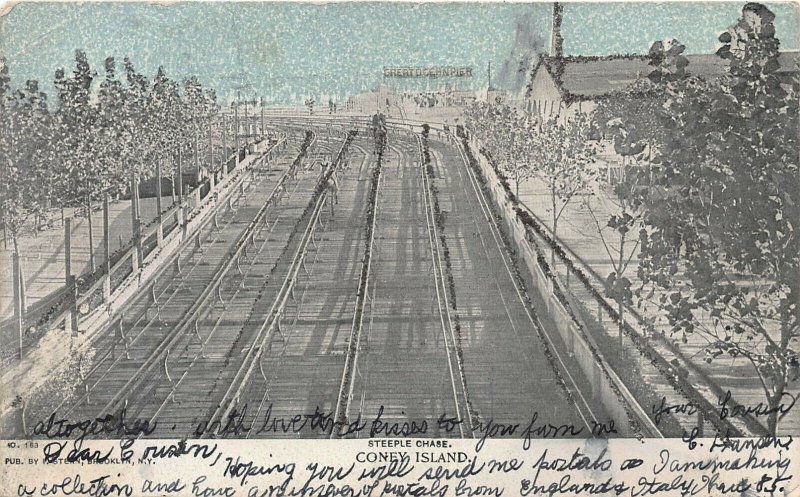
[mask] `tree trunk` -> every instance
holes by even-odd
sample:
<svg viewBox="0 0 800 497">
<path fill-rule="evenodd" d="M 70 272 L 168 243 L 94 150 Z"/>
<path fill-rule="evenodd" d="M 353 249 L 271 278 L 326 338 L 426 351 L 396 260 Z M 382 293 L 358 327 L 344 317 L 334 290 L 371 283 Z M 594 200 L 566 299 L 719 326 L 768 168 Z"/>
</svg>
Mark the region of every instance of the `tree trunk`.
<svg viewBox="0 0 800 497">
<path fill-rule="evenodd" d="M 110 233 L 109 198 L 108 192 L 104 192 L 103 199 L 103 235 L 104 257 L 104 266 L 103 271 L 104 275 L 104 298 L 107 304 L 111 293 L 111 264 Z"/>
<path fill-rule="evenodd" d="M 558 219 L 555 193 L 551 191 L 551 203 L 553 215 L 553 224 L 552 237 L 553 245 L 551 248 L 551 266 L 553 267 L 553 271 L 555 271 L 555 247 L 557 243 L 557 235 Z"/>
<path fill-rule="evenodd" d="M 157 213 L 155 217 L 160 218 L 162 210 L 162 203 L 161 180 L 161 172 L 162 170 L 161 165 L 161 161 L 159 158 L 156 162 L 156 186 L 155 184 L 156 192 L 156 201 Z"/>
<path fill-rule="evenodd" d="M 767 428 L 770 435 L 776 436 L 777 432 L 778 418 L 780 414 L 779 409 L 785 388 L 785 383 L 783 375 L 775 381 L 775 391 L 773 396 L 769 397 L 768 401 L 770 412 L 767 419 Z"/>
<path fill-rule="evenodd" d="M 239 150 L 239 136 L 240 128 L 239 130 L 238 107 L 238 101 L 234 109 L 234 132 L 235 152 L 237 159 L 238 164 Z"/>
<path fill-rule="evenodd" d="M 12 241 L 13 245 L 13 252 L 12 256 L 13 262 L 13 282 L 15 327 L 17 328 L 18 340 L 18 353 L 20 358 L 22 358 L 23 344 L 23 316 L 24 310 L 22 302 L 22 291 L 21 264 L 19 256 L 19 252 L 16 235 L 13 235 Z"/>
<path fill-rule="evenodd" d="M 132 240 L 135 242 L 137 234 L 137 223 L 136 200 L 136 183 L 134 173 L 131 173 L 130 182 L 131 209 L 131 214 Z"/>
<path fill-rule="evenodd" d="M 176 183 L 177 175 L 175 165 L 175 159 L 174 155 L 170 156 L 171 166 L 171 197 L 173 206 L 176 202 Z"/>
<path fill-rule="evenodd" d="M 225 119 L 225 115 L 223 113 L 222 118 L 222 172 L 223 178 L 227 173 L 227 166 L 229 155 L 227 147 L 227 124 Z"/>
<path fill-rule="evenodd" d="M 769 403 L 770 413 L 767 420 L 769 433 L 775 437 L 777 434 L 777 427 L 780 413 L 778 408 L 781 404 L 783 395 L 786 388 L 786 377 L 783 372 L 774 380 L 774 395 L 769 398 Z M 794 334 L 796 323 L 796 314 L 793 320 L 791 307 L 787 305 L 782 307 L 781 312 L 781 334 L 778 346 L 781 353 L 785 353 L 789 347 L 789 343 Z M 782 370 L 785 371 L 790 366 L 784 363 Z M 794 286 L 790 284 L 790 288 Z"/>
<path fill-rule="evenodd" d="M 209 166 L 208 168 L 209 174 L 213 174 L 215 167 L 214 161 L 213 140 L 213 131 L 211 123 L 209 123 L 208 137 L 209 151 Z"/>
<path fill-rule="evenodd" d="M 183 202 L 184 189 L 183 185 L 182 162 L 183 157 L 182 155 L 182 151 L 179 147 L 178 153 L 177 166 L 178 186 L 178 202 L 181 206 Z"/>
<path fill-rule="evenodd" d="M 134 182 L 135 213 L 136 221 L 135 233 L 136 231 L 135 241 L 137 248 L 136 252 L 137 258 L 137 268 L 141 268 L 142 266 L 144 256 L 143 251 L 142 225 L 141 218 L 140 191 L 140 182 L 137 177 Z"/>
<path fill-rule="evenodd" d="M 246 148 L 250 138 L 250 124 L 248 114 L 248 105 L 245 99 L 244 112 L 244 117 L 245 135 L 244 144 Z"/>
<path fill-rule="evenodd" d="M 93 228 L 93 219 L 92 210 L 91 195 L 87 193 L 86 197 L 87 215 L 88 219 L 89 237 L 89 247 L 90 267 L 92 273 L 96 270 L 95 257 L 94 243 Z"/>
<path fill-rule="evenodd" d="M 103 199 L 103 225 L 104 247 L 105 270 L 106 274 L 110 274 L 110 256 L 111 252 L 110 245 L 110 219 L 109 204 L 110 202 L 108 193 L 106 192 Z"/>
<path fill-rule="evenodd" d="M 136 179 L 134 190 L 135 188 L 136 210 L 136 215 L 139 225 L 141 225 L 141 207 L 140 186 L 140 182 L 138 178 Z"/>
<path fill-rule="evenodd" d="M 625 157 L 623 157 L 623 163 L 621 172 L 620 177 L 620 183 L 624 182 L 625 181 L 626 173 L 626 166 Z"/>
<path fill-rule="evenodd" d="M 620 348 L 623 344 L 624 318 L 624 295 L 617 295 L 618 302 L 619 324 L 619 334 Z M 623 273 L 625 269 L 624 264 L 624 257 L 625 235 L 620 232 L 619 259 L 617 270 L 617 277 L 619 281 L 623 277 Z"/>
<path fill-rule="evenodd" d="M 71 280 L 72 271 L 71 264 L 71 218 L 65 218 L 64 231 L 64 245 L 65 257 L 64 261 L 65 273 L 65 285 L 69 285 Z"/>
<path fill-rule="evenodd" d="M 194 138 L 194 155 L 195 163 L 196 181 L 199 186 L 200 180 L 200 170 L 199 147 L 199 140 L 198 131 L 199 130 L 195 129 Z"/>
<path fill-rule="evenodd" d="M 72 268 L 72 248 L 71 241 L 72 221 L 72 217 L 66 217 L 64 227 L 64 250 L 65 288 L 69 298 L 69 312 L 67 317 L 64 322 L 65 330 L 69 332 L 71 336 L 76 336 L 78 332 L 78 327 L 76 306 L 77 292 L 76 280 L 73 275 Z"/>
</svg>

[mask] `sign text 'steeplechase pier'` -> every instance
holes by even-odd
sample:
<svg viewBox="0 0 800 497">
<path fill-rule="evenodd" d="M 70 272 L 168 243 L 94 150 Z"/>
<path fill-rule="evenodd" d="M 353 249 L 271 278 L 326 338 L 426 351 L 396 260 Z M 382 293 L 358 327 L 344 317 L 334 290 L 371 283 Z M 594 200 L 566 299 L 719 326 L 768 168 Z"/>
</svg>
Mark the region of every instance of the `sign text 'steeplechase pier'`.
<svg viewBox="0 0 800 497">
<path fill-rule="evenodd" d="M 468 66 L 436 66 L 434 67 L 383 67 L 383 76 L 386 78 L 425 78 L 454 77 L 473 77 L 472 67 Z"/>
</svg>

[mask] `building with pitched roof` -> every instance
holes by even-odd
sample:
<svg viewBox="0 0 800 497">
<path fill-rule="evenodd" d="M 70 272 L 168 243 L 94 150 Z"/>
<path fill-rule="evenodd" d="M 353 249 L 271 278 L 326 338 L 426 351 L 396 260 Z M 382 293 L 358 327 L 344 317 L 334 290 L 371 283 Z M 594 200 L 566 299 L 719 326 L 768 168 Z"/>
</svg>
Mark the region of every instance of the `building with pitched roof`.
<svg viewBox="0 0 800 497">
<path fill-rule="evenodd" d="M 649 63 L 650 59 L 645 55 L 616 55 L 597 57 L 573 56 L 548 56 L 542 55 L 532 71 L 530 82 L 526 90 L 523 106 L 527 111 L 539 116 L 545 120 L 556 115 L 578 111 L 583 112 L 592 112 L 600 99 L 619 93 L 638 79 L 646 78 L 653 68 Z M 685 57 L 690 61 L 686 71 L 692 75 L 710 79 L 724 76 L 728 61 L 714 54 L 690 54 Z M 800 51 L 781 52 L 779 59 L 780 67 L 779 73 L 788 76 L 797 71 L 797 63 Z"/>
<path fill-rule="evenodd" d="M 522 96 L 521 107 L 544 120 L 554 117 L 577 112 L 591 112 L 597 105 L 598 101 L 623 91 L 638 79 L 646 78 L 654 69 L 647 55 L 563 56 L 563 39 L 560 32 L 563 7 L 558 3 L 554 3 L 549 55 L 540 55 L 531 73 L 530 80 Z M 723 76 L 729 61 L 715 54 L 690 54 L 685 56 L 689 62 L 687 73 L 707 79 L 711 79 Z M 780 67 L 779 74 L 787 78 L 797 71 L 800 52 L 796 51 L 781 52 L 779 59 Z"/>
</svg>

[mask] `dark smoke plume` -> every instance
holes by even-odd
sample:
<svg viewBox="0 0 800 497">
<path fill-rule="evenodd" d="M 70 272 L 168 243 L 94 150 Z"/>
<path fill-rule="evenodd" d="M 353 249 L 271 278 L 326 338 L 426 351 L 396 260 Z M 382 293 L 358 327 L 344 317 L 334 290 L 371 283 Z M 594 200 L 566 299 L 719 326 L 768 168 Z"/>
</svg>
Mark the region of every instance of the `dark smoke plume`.
<svg viewBox="0 0 800 497">
<path fill-rule="evenodd" d="M 497 76 L 496 85 L 493 81 L 493 86 L 505 89 L 515 93 L 521 91 L 525 86 L 530 73 L 537 61 L 538 55 L 544 51 L 545 43 L 543 38 L 535 28 L 533 14 L 529 12 L 519 16 L 516 22 L 514 44 L 509 55 L 503 63 Z"/>
</svg>

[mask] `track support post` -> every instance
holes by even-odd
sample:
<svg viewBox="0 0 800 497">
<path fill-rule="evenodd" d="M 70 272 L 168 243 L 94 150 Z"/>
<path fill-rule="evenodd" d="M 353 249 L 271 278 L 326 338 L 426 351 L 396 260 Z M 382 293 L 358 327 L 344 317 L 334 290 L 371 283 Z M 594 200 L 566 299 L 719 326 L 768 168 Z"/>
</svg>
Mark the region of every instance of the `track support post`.
<svg viewBox="0 0 800 497">
<path fill-rule="evenodd" d="M 263 368 L 263 361 L 260 360 L 260 357 L 259 359 L 259 370 L 263 380 L 268 384 L 269 383 L 266 375 Z M 269 400 L 268 393 L 266 395 L 267 400 Z"/>
<path fill-rule="evenodd" d="M 204 359 L 208 358 L 206 357 L 205 351 L 204 342 L 200 334 L 199 329 L 199 323 L 197 319 L 195 319 L 194 324 L 194 334 L 197 339 L 200 346 L 201 356 Z"/>
<path fill-rule="evenodd" d="M 175 384 L 169 372 L 168 362 L 170 355 L 170 349 L 167 349 L 163 364 L 165 375 L 171 386 L 171 391 L 168 398 L 175 404 Z"/>
<path fill-rule="evenodd" d="M 277 319 L 276 330 L 281 337 L 281 341 L 285 341 L 285 336 L 282 327 L 283 311 L 280 311 L 277 317 Z"/>
</svg>

